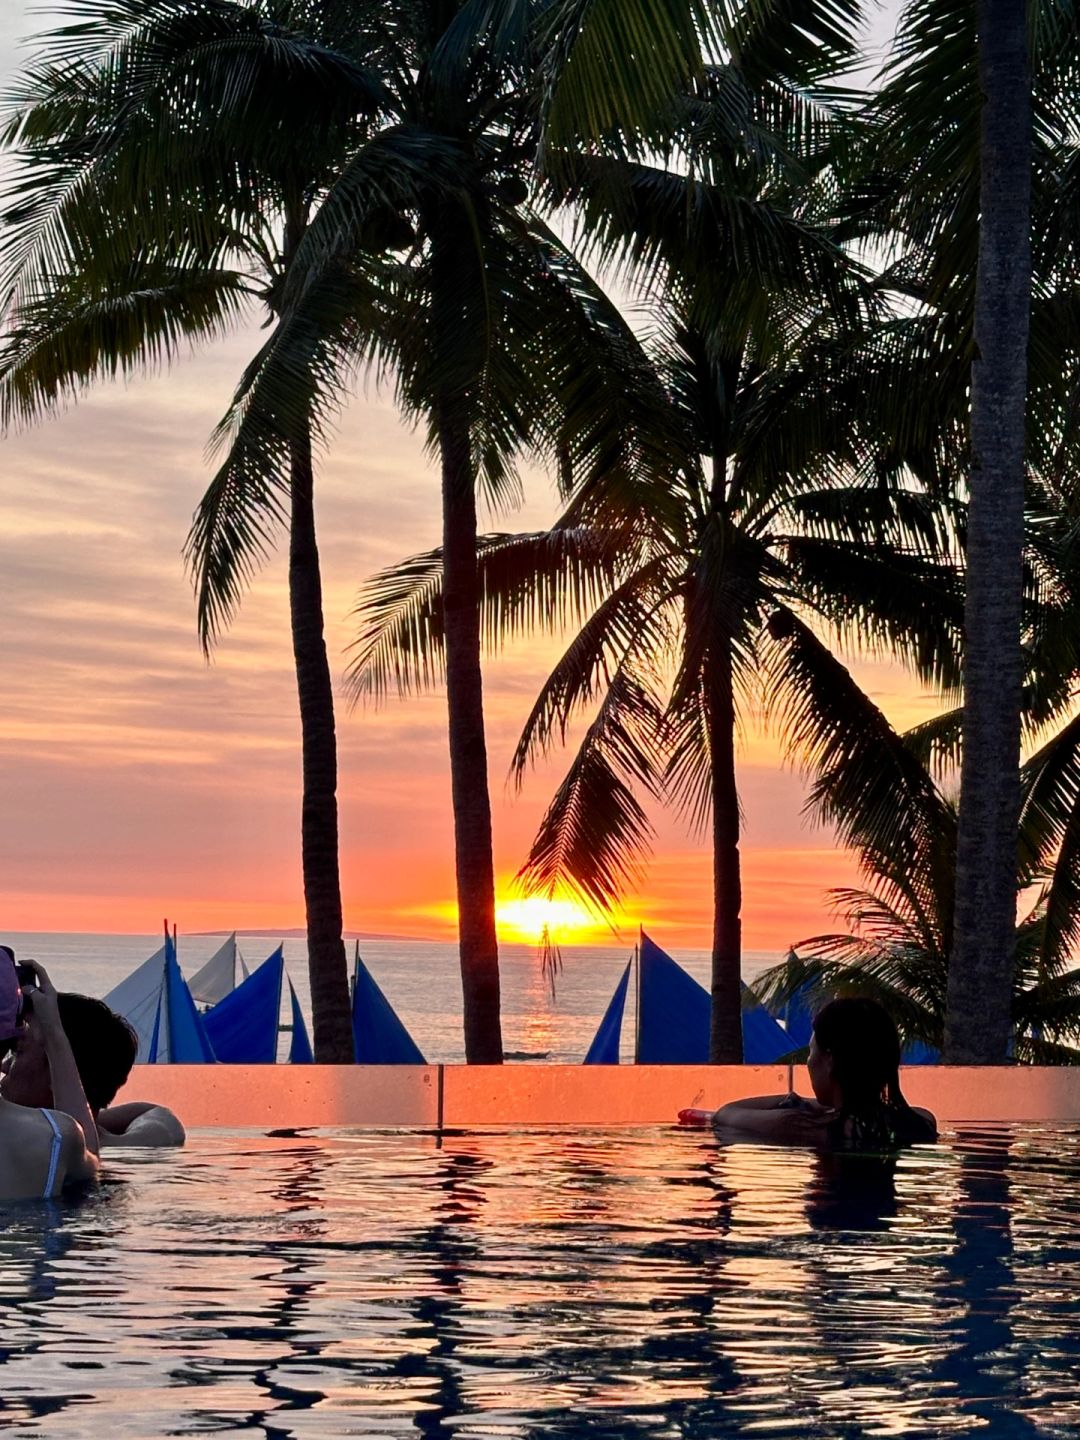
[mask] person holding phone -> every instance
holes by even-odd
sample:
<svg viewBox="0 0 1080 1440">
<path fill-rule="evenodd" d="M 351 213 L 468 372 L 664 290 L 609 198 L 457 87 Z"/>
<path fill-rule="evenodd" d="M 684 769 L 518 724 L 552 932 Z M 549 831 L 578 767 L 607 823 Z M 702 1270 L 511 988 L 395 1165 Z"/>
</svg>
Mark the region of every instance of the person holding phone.
<svg viewBox="0 0 1080 1440">
<path fill-rule="evenodd" d="M 149 1148 L 182 1146 L 185 1141 L 185 1129 L 174 1112 L 154 1102 L 129 1100 L 118 1105 L 113 1103 L 118 1092 L 126 1083 L 137 1056 L 138 1038 L 129 1023 L 98 998 L 62 990 L 57 996 L 60 1019 L 69 1042 L 102 1148 Z M 40 1107 L 53 1104 L 49 1067 L 42 1039 L 33 1020 L 10 1063 L 0 1067 L 0 1095 L 23 1105 Z"/>
<path fill-rule="evenodd" d="M 52 1107 L 27 1108 L 0 1096 L 0 1199 L 54 1198 L 69 1186 L 93 1180 L 98 1175 L 98 1135 L 59 1013 L 56 991 L 45 970 L 34 962 L 24 962 L 18 971 L 11 947 L 0 946 L 0 1054 L 6 1064 L 25 1035 L 30 1013 L 43 1044 L 51 1079 Z"/>
</svg>

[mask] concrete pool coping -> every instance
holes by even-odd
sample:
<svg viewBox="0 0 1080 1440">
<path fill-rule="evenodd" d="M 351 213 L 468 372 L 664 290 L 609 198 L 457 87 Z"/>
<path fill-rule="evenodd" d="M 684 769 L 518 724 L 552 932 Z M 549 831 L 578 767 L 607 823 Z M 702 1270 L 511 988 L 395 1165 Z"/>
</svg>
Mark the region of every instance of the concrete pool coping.
<svg viewBox="0 0 1080 1440">
<path fill-rule="evenodd" d="M 501 1066 L 137 1065 L 116 1102 L 145 1098 L 171 1107 L 190 1127 L 325 1127 L 452 1129 L 497 1125 L 609 1127 L 674 1123 L 681 1107 L 713 1108 L 743 1096 L 783 1092 L 791 1079 L 800 1094 L 812 1093 L 803 1066 L 604 1066 L 515 1064 Z M 941 1122 L 1080 1121 L 1080 1067 L 914 1067 L 902 1069 L 901 1084 L 908 1101 L 932 1109 Z"/>
</svg>

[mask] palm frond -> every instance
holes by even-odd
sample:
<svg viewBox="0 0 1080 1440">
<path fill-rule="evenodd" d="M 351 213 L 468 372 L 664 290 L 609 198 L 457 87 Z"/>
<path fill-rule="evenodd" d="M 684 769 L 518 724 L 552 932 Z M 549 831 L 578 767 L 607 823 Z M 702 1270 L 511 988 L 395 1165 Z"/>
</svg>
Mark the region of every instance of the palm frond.
<svg viewBox="0 0 1080 1440">
<path fill-rule="evenodd" d="M 1024 764 L 1021 773 L 1022 797 L 1020 823 L 1019 884 L 1023 888 L 1049 869 L 1069 830 L 1080 803 L 1080 717 L 1075 717 Z"/>
<path fill-rule="evenodd" d="M 539 629 L 554 630 L 584 619 L 598 604 L 628 563 L 628 555 L 613 535 L 585 527 L 558 527 L 545 533 L 480 536 L 477 546 L 482 631 L 486 648 L 495 652 L 512 637 Z M 353 656 L 346 674 L 346 686 L 354 701 L 369 696 L 380 699 L 394 686 L 401 696 L 433 687 L 443 677 L 442 552 L 436 549 L 381 571 L 365 583 L 352 613 L 359 620 L 359 634 L 349 648 Z"/>
<path fill-rule="evenodd" d="M 663 711 L 647 678 L 630 660 L 622 665 L 612 678 L 598 712 L 545 815 L 517 880 L 528 893 L 552 894 L 565 888 L 598 913 L 609 914 L 616 900 L 640 880 L 642 859 L 650 849 L 652 829 L 645 811 L 633 792 L 635 782 L 654 794 L 659 790 L 663 755 Z"/>
<path fill-rule="evenodd" d="M 835 825 L 842 840 L 856 849 L 865 872 L 888 877 L 893 888 L 917 887 L 925 925 L 934 929 L 942 945 L 951 925 L 950 889 L 943 879 L 952 873 L 951 857 L 955 852 L 955 814 L 940 795 L 925 769 L 844 667 L 797 617 L 789 614 L 779 634 L 764 638 L 764 664 L 770 685 L 770 712 L 778 722 L 786 748 L 816 775 L 807 808 Z"/>
<path fill-rule="evenodd" d="M 164 246 L 195 243 L 206 251 L 205 224 L 218 224 L 223 213 L 254 215 L 278 202 L 284 171 L 310 170 L 360 113 L 374 114 L 387 98 L 374 72 L 306 35 L 283 28 L 257 6 L 225 0 L 183 4 L 154 0 L 141 9 L 112 3 L 86 5 L 87 20 L 55 31 L 42 56 L 27 67 L 9 98 L 5 141 L 17 151 L 6 193 L 5 233 L 0 245 L 2 288 L 24 298 L 44 276 L 62 273 L 89 256 L 114 266 L 128 227 L 107 223 L 126 212 L 144 240 Z M 177 230 L 177 201 L 196 194 L 202 198 Z"/>
<path fill-rule="evenodd" d="M 664 571 L 661 562 L 650 562 L 621 582 L 601 603 L 582 626 L 545 683 L 524 726 L 511 763 L 511 773 L 519 785 L 530 762 L 550 749 L 556 739 L 564 741 L 571 718 L 597 700 L 614 677 L 629 667 L 637 675 L 645 664 L 658 665 L 668 649 L 670 636 L 665 608 L 670 599 L 663 589 Z"/>
<path fill-rule="evenodd" d="M 362 350 L 357 342 L 370 301 L 371 277 L 357 268 L 329 273 L 278 321 L 266 342 L 244 372 L 229 410 L 216 429 L 211 445 L 224 458 L 195 513 L 184 552 L 196 586 L 198 628 L 205 649 L 209 649 L 234 612 L 248 582 L 268 551 L 275 529 L 284 521 L 292 458 L 297 444 L 307 447 L 324 439 L 346 396 L 351 373 Z"/>
<path fill-rule="evenodd" d="M 900 656 L 909 662 L 921 679 L 941 690 L 958 690 L 961 678 L 963 619 L 963 586 L 960 568 L 907 552 L 897 546 L 792 535 L 783 544 L 786 561 L 797 577 L 797 592 L 825 618 L 842 641 L 857 644 L 866 651 Z"/>
<path fill-rule="evenodd" d="M 238 322 L 251 300 L 245 277 L 234 271 L 175 266 L 159 261 L 133 261 L 122 274 L 101 285 L 87 281 L 81 274 L 59 276 L 13 316 L 0 345 L 0 423 L 5 429 L 15 423 L 29 424 L 82 392 L 98 379 L 132 374 L 159 367 L 175 358 L 185 343 L 193 346 L 228 333 Z"/>
<path fill-rule="evenodd" d="M 963 714 L 963 707 L 955 707 L 909 729 L 903 733 L 904 741 L 918 762 L 929 772 L 945 773 L 956 770 L 959 764 Z"/>
</svg>

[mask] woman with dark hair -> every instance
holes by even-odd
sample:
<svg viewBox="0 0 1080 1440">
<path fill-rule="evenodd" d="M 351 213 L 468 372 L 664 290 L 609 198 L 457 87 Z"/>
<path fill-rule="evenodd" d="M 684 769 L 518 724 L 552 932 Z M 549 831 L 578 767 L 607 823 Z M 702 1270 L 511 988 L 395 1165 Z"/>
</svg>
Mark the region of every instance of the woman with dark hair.
<svg viewBox="0 0 1080 1440">
<path fill-rule="evenodd" d="M 154 1147 L 183 1145 L 185 1130 L 177 1117 L 165 1107 L 146 1101 L 128 1101 L 117 1106 L 112 1103 L 118 1091 L 125 1085 L 138 1054 L 138 1036 L 127 1021 L 97 998 L 70 992 L 60 992 L 56 998 L 59 1018 L 68 1041 L 101 1147 Z M 28 1107 L 48 1107 L 54 1104 L 54 1090 L 47 1032 L 39 1026 L 35 1010 L 14 1056 L 0 1065 L 0 1097 Z"/>
<path fill-rule="evenodd" d="M 27 1032 L 27 1017 L 32 1007 L 35 1025 L 41 1034 L 51 1079 L 52 1106 L 29 1109 L 0 1097 L 0 1200 L 54 1197 L 70 1184 L 91 1180 L 98 1174 L 97 1133 L 58 1011 L 57 994 L 42 966 L 26 961 L 26 977 L 34 986 L 23 988 L 10 947 L 0 945 L 0 1057 L 7 1066 Z"/>
<path fill-rule="evenodd" d="M 754 1097 L 732 1102 L 715 1111 L 685 1110 L 679 1113 L 680 1124 L 711 1125 L 725 1132 L 784 1143 L 861 1152 L 882 1152 L 937 1138 L 936 1122 L 932 1113 L 908 1105 L 899 1086 L 900 1042 L 894 1022 L 881 1005 L 866 997 L 848 997 L 829 1001 L 815 1017 L 807 1067 L 815 1099 L 810 1101 L 794 1095 Z"/>
</svg>

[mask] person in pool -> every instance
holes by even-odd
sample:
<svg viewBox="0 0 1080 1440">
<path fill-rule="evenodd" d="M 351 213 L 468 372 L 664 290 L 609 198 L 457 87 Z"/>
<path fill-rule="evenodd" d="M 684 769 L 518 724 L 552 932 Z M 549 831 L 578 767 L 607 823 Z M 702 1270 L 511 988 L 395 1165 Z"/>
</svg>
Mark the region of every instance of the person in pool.
<svg viewBox="0 0 1080 1440">
<path fill-rule="evenodd" d="M 728 1134 L 786 1144 L 878 1153 L 937 1138 L 936 1118 L 928 1111 L 910 1106 L 901 1092 L 898 1075 L 901 1047 L 895 1024 L 881 1005 L 869 998 L 851 997 L 829 1001 L 815 1017 L 807 1064 L 815 1099 L 810 1100 L 794 1095 L 753 1097 L 732 1102 L 715 1111 L 685 1110 L 679 1113 L 680 1124 L 710 1125 Z"/>
<path fill-rule="evenodd" d="M 182 1124 L 172 1111 L 151 1102 L 135 1101 L 116 1106 L 112 1103 L 119 1089 L 125 1084 L 137 1056 L 138 1038 L 129 1023 L 97 998 L 64 991 L 57 996 L 58 1012 L 78 1070 L 101 1148 L 182 1146 L 186 1138 Z M 13 1054 L 0 1064 L 0 1097 L 34 1108 L 52 1104 L 51 1076 L 44 1045 L 45 1039 L 33 1016 Z"/>
<path fill-rule="evenodd" d="M 31 994 L 23 989 L 11 950 L 0 946 L 0 1053 L 7 1057 L 26 1035 L 28 1018 L 32 1012 L 50 1079 L 50 1105 L 29 1109 L 0 1095 L 0 1199 L 53 1198 L 67 1187 L 93 1180 L 98 1175 L 98 1137 L 71 1049 L 60 1020 L 56 991 L 43 967 L 27 961 L 24 973 L 36 982 Z"/>
</svg>

